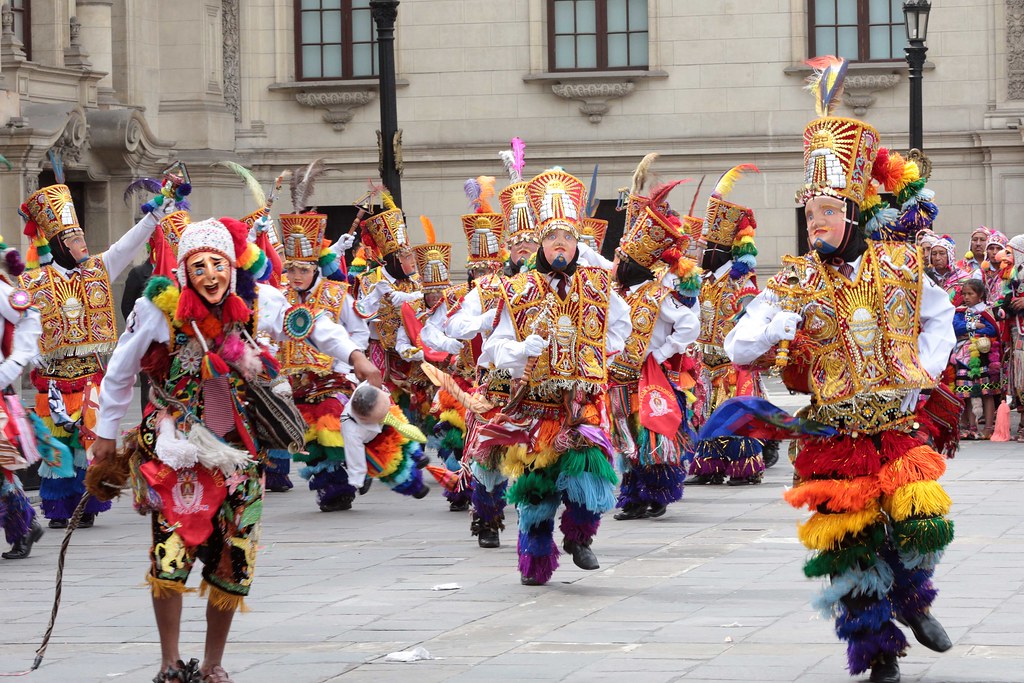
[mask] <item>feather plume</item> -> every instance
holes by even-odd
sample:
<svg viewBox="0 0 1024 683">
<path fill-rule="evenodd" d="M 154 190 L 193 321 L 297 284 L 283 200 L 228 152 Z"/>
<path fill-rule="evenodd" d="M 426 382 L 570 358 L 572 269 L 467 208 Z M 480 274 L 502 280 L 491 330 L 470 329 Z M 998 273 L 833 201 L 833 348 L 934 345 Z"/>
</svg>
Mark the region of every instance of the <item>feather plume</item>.
<svg viewBox="0 0 1024 683">
<path fill-rule="evenodd" d="M 326 171 L 323 159 L 316 159 L 307 166 L 295 170 L 291 179 L 291 193 L 293 209 L 296 213 L 300 213 L 308 208 L 310 198 L 314 190 L 316 180 L 323 175 Z"/>
<path fill-rule="evenodd" d="M 477 179 L 473 178 L 468 178 L 464 184 L 464 191 L 470 202 L 471 207 L 476 207 L 481 193 L 481 188 Z"/>
<path fill-rule="evenodd" d="M 266 206 L 266 194 L 261 184 L 255 177 L 250 170 L 235 162 L 229 161 L 221 161 L 216 164 L 223 166 L 231 171 L 241 178 L 255 201 L 257 209 Z"/>
<path fill-rule="evenodd" d="M 142 192 L 151 195 L 159 194 L 161 190 L 161 182 L 153 178 L 141 178 L 131 182 L 125 189 L 123 195 L 123 200 L 126 206 L 132 202 L 135 194 Z"/>
<path fill-rule="evenodd" d="M 644 157 L 635 169 L 632 179 L 630 194 L 639 195 L 646 183 L 649 170 L 651 166 L 660 155 L 657 152 L 648 154 Z"/>
<path fill-rule="evenodd" d="M 63 161 L 62 154 L 58 153 L 52 149 L 48 151 L 48 155 L 52 168 L 57 183 L 62 184 L 65 182 L 64 164 Z"/>
<path fill-rule="evenodd" d="M 436 242 L 436 236 L 434 227 L 431 220 L 425 215 L 421 215 L 420 220 L 424 230 L 426 242 L 431 244 Z"/>
<path fill-rule="evenodd" d="M 476 181 L 480 188 L 480 195 L 478 199 L 478 212 L 485 213 L 489 213 L 493 211 L 489 200 L 495 196 L 495 185 L 496 179 L 492 176 L 478 176 Z"/>
<path fill-rule="evenodd" d="M 687 179 L 677 180 L 659 184 L 652 189 L 650 194 L 649 205 L 656 208 L 662 204 L 667 202 L 667 196 L 676 186 L 692 181 L 688 177 Z"/>
<path fill-rule="evenodd" d="M 595 215 L 600 203 L 600 199 L 597 196 L 597 181 L 599 168 L 599 164 L 595 164 L 588 193 L 588 199 L 586 205 L 586 215 L 592 217 Z"/>
<path fill-rule="evenodd" d="M 817 114 L 822 117 L 830 115 L 840 102 L 843 90 L 843 85 L 848 65 L 847 59 L 830 55 L 810 59 L 804 63 L 814 68 L 814 72 L 807 80 L 807 90 L 814 94 Z"/>
<path fill-rule="evenodd" d="M 501 150 L 499 153 L 499 157 L 502 161 L 503 165 L 510 180 L 513 183 L 521 181 L 521 176 L 515 167 L 515 160 L 514 153 L 510 150 Z"/>
<path fill-rule="evenodd" d="M 526 144 L 520 137 L 514 137 L 510 142 L 514 159 L 514 167 L 520 178 L 525 167 L 525 154 Z"/>
<path fill-rule="evenodd" d="M 704 175 L 699 182 L 695 192 L 693 200 L 692 200 L 688 214 L 689 216 L 693 216 L 695 208 L 703 183 L 706 178 L 706 175 Z"/>
<path fill-rule="evenodd" d="M 741 164 L 731 169 L 722 175 L 717 184 L 712 194 L 713 197 L 721 199 L 730 193 L 736 181 L 746 172 L 760 172 L 756 165 L 752 164 Z"/>
<path fill-rule="evenodd" d="M 13 170 L 13 165 L 7 158 L 0 154 L 0 164 L 6 165 L 7 170 Z"/>
<path fill-rule="evenodd" d="M 386 188 L 381 188 L 381 199 L 384 210 L 394 210 L 398 208 L 390 191 Z"/>
</svg>

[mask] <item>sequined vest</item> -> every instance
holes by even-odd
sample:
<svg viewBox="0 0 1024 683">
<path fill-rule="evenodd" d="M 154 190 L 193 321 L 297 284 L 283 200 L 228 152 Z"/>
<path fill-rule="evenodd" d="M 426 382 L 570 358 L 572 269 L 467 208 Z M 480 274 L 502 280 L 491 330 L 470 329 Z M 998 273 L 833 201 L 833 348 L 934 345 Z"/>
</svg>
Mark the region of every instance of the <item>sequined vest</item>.
<svg viewBox="0 0 1024 683">
<path fill-rule="evenodd" d="M 28 271 L 19 277 L 19 286 L 30 293 L 33 307 L 40 311 L 42 330 L 39 345 L 42 357 L 48 363 L 69 358 L 111 353 L 116 345 L 118 336 L 109 276 L 101 256 L 93 256 L 83 263 L 66 278 L 55 268 L 49 266 Z"/>
<path fill-rule="evenodd" d="M 389 352 L 395 352 L 398 328 L 402 325 L 401 306 L 397 306 L 382 298 L 376 315 L 373 319 L 378 337 L 382 347 Z M 366 296 L 378 282 L 387 281 L 384 275 L 383 267 L 379 267 L 360 278 L 360 296 Z M 394 290 L 405 293 L 415 292 L 420 290 L 418 278 L 411 277 L 392 282 L 388 281 Z M 417 314 L 423 312 L 423 302 L 420 300 L 409 303 Z"/>
<path fill-rule="evenodd" d="M 662 304 L 670 293 L 669 289 L 655 279 L 644 283 L 634 291 L 626 293 L 623 297 L 629 306 L 631 313 L 632 331 L 625 343 L 623 351 L 616 356 L 609 366 L 609 373 L 612 380 L 620 384 L 633 383 L 639 380 Z"/>
<path fill-rule="evenodd" d="M 908 391 L 932 386 L 934 382 L 922 366 L 918 354 L 918 337 L 920 333 L 920 305 L 924 274 L 919 251 L 913 244 L 869 241 L 857 271 L 850 280 L 824 264 L 813 254 L 802 257 L 783 257 L 784 271 L 772 279 L 768 286 L 784 304 L 804 312 L 803 331 L 806 337 L 798 339 L 791 351 L 790 366 L 783 379 L 791 389 L 811 393 L 821 417 L 828 417 L 828 408 L 834 408 L 836 417 L 852 423 L 862 424 L 866 432 L 873 424 L 880 425 L 885 419 L 859 414 L 869 409 L 872 413 L 893 409 Z M 786 283 L 788 271 L 795 272 L 800 281 L 791 288 Z"/>
<path fill-rule="evenodd" d="M 702 285 L 699 297 L 700 305 L 700 331 L 697 342 L 704 354 L 706 366 L 714 366 L 729 362 L 724 352 L 724 340 L 735 325 L 735 318 L 758 293 L 754 275 L 749 273 L 738 279 L 732 280 L 728 271 L 716 279 L 711 273 Z"/>
<path fill-rule="evenodd" d="M 502 282 L 502 296 L 520 342 L 535 332 L 547 331 L 549 347 L 538 357 L 529 380 L 532 394 L 540 398 L 554 398 L 564 389 L 579 389 L 589 393 L 600 392 L 607 380 L 607 363 L 605 355 L 609 304 L 611 295 L 611 274 L 602 268 L 579 267 L 571 278 L 565 299 L 561 299 L 551 289 L 543 275 L 535 271 L 519 274 Z"/>
<path fill-rule="evenodd" d="M 347 284 L 329 280 L 321 277 L 303 303 L 298 292 L 289 287 L 284 293 L 290 306 L 305 305 L 315 314 L 325 311 L 333 322 L 341 323 L 341 314 L 344 305 L 351 305 L 347 292 Z M 283 373 L 290 375 L 310 372 L 320 375 L 332 374 L 335 361 L 331 356 L 322 353 L 305 340 L 300 341 L 288 340 L 279 346 L 278 357 Z"/>
</svg>

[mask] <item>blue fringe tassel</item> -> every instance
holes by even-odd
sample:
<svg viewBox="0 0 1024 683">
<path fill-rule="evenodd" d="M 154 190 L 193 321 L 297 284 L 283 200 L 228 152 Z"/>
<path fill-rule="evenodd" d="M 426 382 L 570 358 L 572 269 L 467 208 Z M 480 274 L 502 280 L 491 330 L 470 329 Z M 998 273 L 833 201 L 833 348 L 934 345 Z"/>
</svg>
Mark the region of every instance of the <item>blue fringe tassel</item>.
<svg viewBox="0 0 1024 683">
<path fill-rule="evenodd" d="M 611 510 L 615 507 L 614 486 L 606 480 L 590 472 L 583 472 L 575 475 L 568 475 L 560 472 L 556 485 L 557 489 L 564 492 L 570 500 L 583 506 L 587 509 L 598 514 Z"/>
<path fill-rule="evenodd" d="M 536 505 L 522 504 L 517 507 L 520 529 L 530 529 L 538 526 L 545 522 L 551 522 L 553 525 L 553 520 L 560 503 L 558 499 L 546 500 Z"/>
</svg>

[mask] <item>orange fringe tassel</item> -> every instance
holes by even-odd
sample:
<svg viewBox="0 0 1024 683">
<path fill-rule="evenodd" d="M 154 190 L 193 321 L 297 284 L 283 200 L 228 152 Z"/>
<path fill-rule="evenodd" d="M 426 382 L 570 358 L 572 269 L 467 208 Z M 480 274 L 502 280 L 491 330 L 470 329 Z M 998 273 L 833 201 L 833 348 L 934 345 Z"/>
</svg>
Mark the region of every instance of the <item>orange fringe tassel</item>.
<svg viewBox="0 0 1024 683">
<path fill-rule="evenodd" d="M 211 584 L 204 580 L 200 586 L 200 597 L 207 597 L 214 608 L 223 611 L 235 611 L 246 612 L 250 611 L 245 603 L 244 596 L 228 593 Z"/>
<path fill-rule="evenodd" d="M 147 574 L 145 578 L 150 587 L 153 598 L 159 600 L 166 599 L 176 595 L 196 592 L 196 590 L 187 588 L 184 582 L 162 579 L 157 578 L 151 574 Z"/>
<path fill-rule="evenodd" d="M 813 511 L 825 504 L 831 512 L 857 512 L 865 509 L 882 494 L 876 477 L 866 476 L 850 480 L 832 479 L 806 480 L 799 485 L 785 492 L 784 499 L 796 508 L 804 506 Z"/>
<path fill-rule="evenodd" d="M 926 445 L 918 445 L 908 451 L 902 456 L 887 462 L 879 473 L 879 480 L 882 492 L 888 495 L 892 495 L 902 487 L 915 482 L 924 481 L 936 481 L 943 475 L 946 469 L 945 457 Z"/>
</svg>

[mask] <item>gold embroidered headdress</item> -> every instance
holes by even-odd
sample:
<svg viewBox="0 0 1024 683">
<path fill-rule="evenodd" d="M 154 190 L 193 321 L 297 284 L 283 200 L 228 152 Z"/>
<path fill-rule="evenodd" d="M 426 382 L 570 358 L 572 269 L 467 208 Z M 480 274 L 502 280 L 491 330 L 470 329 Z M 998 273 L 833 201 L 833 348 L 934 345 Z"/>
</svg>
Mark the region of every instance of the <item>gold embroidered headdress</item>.
<svg viewBox="0 0 1024 683">
<path fill-rule="evenodd" d="M 592 217 L 584 217 L 580 223 L 580 240 L 586 243 L 597 252 L 600 252 L 607 232 L 608 225 L 608 221 Z"/>
<path fill-rule="evenodd" d="M 472 268 L 480 266 L 500 265 L 504 259 L 501 245 L 505 228 L 504 215 L 493 211 L 490 200 L 494 195 L 494 177 L 482 176 L 469 179 L 464 183 L 464 188 L 471 205 L 475 209 L 474 213 L 461 215 L 461 223 L 466 237 L 468 249 L 467 267 Z"/>
<path fill-rule="evenodd" d="M 413 247 L 413 251 L 420 280 L 421 287 L 424 292 L 441 291 L 448 289 L 451 285 L 450 280 L 450 268 L 452 245 L 448 243 L 436 243 L 434 230 L 431 220 L 426 216 L 421 214 L 420 219 L 426 235 L 427 242 Z"/>
<path fill-rule="evenodd" d="M 390 254 L 403 251 L 409 247 L 408 235 L 403 211 L 398 208 L 389 192 L 385 190 L 382 193 L 383 211 L 364 220 L 362 224 L 362 241 L 375 259 L 381 261 Z"/>
<path fill-rule="evenodd" d="M 633 218 L 632 224 L 622 240 L 619 249 L 624 254 L 645 268 L 651 268 L 662 256 L 665 251 L 671 248 L 684 249 L 689 238 L 681 230 L 682 225 L 671 217 L 666 209 L 667 205 L 666 199 L 670 191 L 677 185 L 687 181 L 683 180 L 667 183 L 654 189 L 650 198 L 645 198 L 646 205 Z"/>
<path fill-rule="evenodd" d="M 579 240 L 579 224 L 584 215 L 586 188 L 579 179 L 557 167 L 546 171 L 533 178 L 528 184 L 526 189 L 527 199 L 538 223 L 538 234 L 541 240 L 548 233 L 556 229 L 564 229 Z"/>
<path fill-rule="evenodd" d="M 511 149 L 499 151 L 499 156 L 502 160 L 511 183 L 499 193 L 499 199 L 505 221 L 505 242 L 510 246 L 524 242 L 538 242 L 536 231 L 536 221 L 530 209 L 526 196 L 527 182 L 522 180 L 522 172 L 525 165 L 525 142 L 518 137 L 511 139 Z"/>
</svg>

